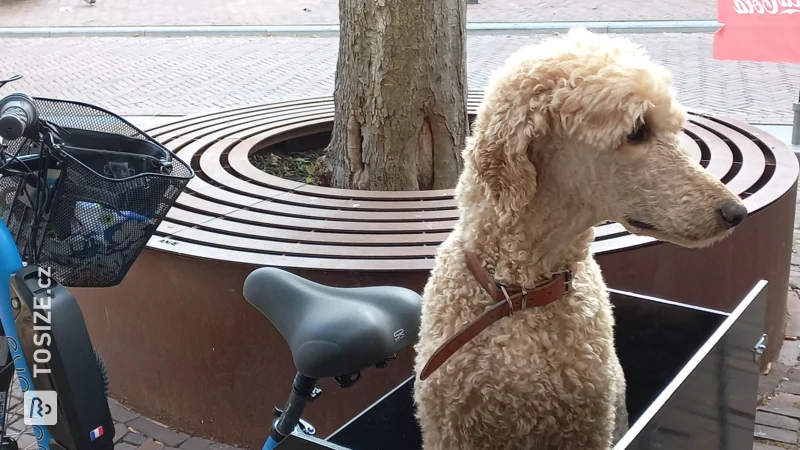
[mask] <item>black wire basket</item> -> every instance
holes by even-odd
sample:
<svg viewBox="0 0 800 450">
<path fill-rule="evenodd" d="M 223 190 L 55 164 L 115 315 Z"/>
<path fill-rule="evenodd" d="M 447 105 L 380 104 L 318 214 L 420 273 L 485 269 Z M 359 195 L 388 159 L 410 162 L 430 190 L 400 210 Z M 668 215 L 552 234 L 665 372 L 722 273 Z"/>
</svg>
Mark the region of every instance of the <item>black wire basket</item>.
<svg viewBox="0 0 800 450">
<path fill-rule="evenodd" d="M 191 167 L 142 131 L 115 114 L 91 105 L 71 101 L 35 98 L 39 118 L 47 123 L 57 137 L 50 142 L 37 142 L 24 138 L 6 143 L 4 160 L 13 171 L 0 178 L 0 210 L 24 261 L 48 269 L 50 276 L 69 287 L 109 287 L 120 283 L 194 173 Z"/>
</svg>

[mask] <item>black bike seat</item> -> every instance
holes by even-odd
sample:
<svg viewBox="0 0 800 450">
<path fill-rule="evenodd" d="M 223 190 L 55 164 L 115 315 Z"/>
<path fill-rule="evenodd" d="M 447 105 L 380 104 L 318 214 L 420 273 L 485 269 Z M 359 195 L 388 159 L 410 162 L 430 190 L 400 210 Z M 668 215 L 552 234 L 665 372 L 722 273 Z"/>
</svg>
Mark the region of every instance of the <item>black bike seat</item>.
<svg viewBox="0 0 800 450">
<path fill-rule="evenodd" d="M 351 288 L 339 288 L 319 284 L 281 269 L 266 267 L 253 271 L 244 282 L 244 297 L 270 320 L 287 342 L 291 350 L 296 368 L 303 375 L 314 378 L 326 378 L 353 374 L 383 361 L 399 350 L 417 342 L 421 312 L 421 297 L 415 292 L 405 288 L 384 286 Z"/>
</svg>

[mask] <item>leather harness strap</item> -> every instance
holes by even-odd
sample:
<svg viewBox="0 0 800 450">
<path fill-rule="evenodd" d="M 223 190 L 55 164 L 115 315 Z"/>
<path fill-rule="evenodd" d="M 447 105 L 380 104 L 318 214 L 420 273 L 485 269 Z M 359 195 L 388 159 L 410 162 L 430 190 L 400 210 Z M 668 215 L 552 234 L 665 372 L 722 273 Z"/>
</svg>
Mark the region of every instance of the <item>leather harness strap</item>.
<svg viewBox="0 0 800 450">
<path fill-rule="evenodd" d="M 480 316 L 460 329 L 434 352 L 420 373 L 420 380 L 424 380 L 447 361 L 454 354 L 468 342 L 495 322 L 522 309 L 546 306 L 556 301 L 564 295 L 570 289 L 575 266 L 568 268 L 556 274 L 546 283 L 530 290 L 514 286 L 505 286 L 497 283 L 483 266 L 477 256 L 472 252 L 464 250 L 466 261 L 468 267 L 483 289 L 487 291 L 495 303 L 487 308 Z"/>
</svg>

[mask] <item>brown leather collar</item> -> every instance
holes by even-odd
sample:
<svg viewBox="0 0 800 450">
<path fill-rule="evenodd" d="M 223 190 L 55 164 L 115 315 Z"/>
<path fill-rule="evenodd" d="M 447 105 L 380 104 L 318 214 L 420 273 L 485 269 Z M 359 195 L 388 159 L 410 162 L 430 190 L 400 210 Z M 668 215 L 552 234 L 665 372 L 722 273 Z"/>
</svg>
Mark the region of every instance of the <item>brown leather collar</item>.
<svg viewBox="0 0 800 450">
<path fill-rule="evenodd" d="M 497 283 L 483 266 L 475 254 L 464 249 L 467 265 L 473 275 L 496 303 L 490 306 L 477 318 L 459 330 L 434 352 L 420 373 L 420 380 L 424 380 L 442 365 L 457 351 L 472 339 L 495 322 L 522 309 L 545 306 L 558 300 L 570 289 L 575 268 L 572 266 L 556 274 L 546 283 L 527 291 L 523 288 L 514 286 L 505 286 Z"/>
</svg>

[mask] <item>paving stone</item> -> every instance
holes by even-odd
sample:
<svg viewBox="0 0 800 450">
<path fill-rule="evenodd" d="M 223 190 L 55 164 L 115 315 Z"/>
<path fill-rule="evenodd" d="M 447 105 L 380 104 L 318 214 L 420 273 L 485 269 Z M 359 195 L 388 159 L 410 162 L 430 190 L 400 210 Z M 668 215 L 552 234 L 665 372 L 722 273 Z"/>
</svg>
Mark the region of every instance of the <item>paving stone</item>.
<svg viewBox="0 0 800 450">
<path fill-rule="evenodd" d="M 785 450 L 785 447 L 780 447 L 772 445 L 771 445 L 766 441 L 756 441 L 753 446 L 753 450 Z"/>
<path fill-rule="evenodd" d="M 23 434 L 17 438 L 17 444 L 20 449 L 32 448 L 36 446 L 36 439 L 33 435 L 29 434 Z"/>
<path fill-rule="evenodd" d="M 800 419 L 800 408 L 790 406 L 786 406 L 767 404 L 769 405 L 762 406 L 757 409 L 761 411 L 769 412 L 798 419 Z"/>
<path fill-rule="evenodd" d="M 13 414 L 9 413 L 6 418 L 6 426 L 9 426 L 19 420 L 21 420 L 22 416 L 17 414 Z"/>
<path fill-rule="evenodd" d="M 137 450 L 163 450 L 164 448 L 165 447 L 163 443 L 158 442 L 154 442 L 154 440 L 152 439 L 147 439 L 143 444 L 138 447 L 137 446 Z"/>
<path fill-rule="evenodd" d="M 129 432 L 123 437 L 124 442 L 129 443 L 133 445 L 141 445 L 146 440 L 146 436 L 140 433 Z"/>
<path fill-rule="evenodd" d="M 789 366 L 793 366 L 797 364 L 800 359 L 800 341 L 796 340 L 785 340 L 781 348 L 777 361 L 781 363 Z M 800 313 L 795 315 L 800 316 Z"/>
<path fill-rule="evenodd" d="M 128 423 L 128 426 L 160 442 L 173 447 L 178 446 L 189 438 L 189 435 L 163 427 L 154 423 L 145 417 L 140 417 Z"/>
<path fill-rule="evenodd" d="M 793 289 L 789 290 L 787 296 L 787 312 L 791 315 L 800 313 L 800 296 L 797 291 L 793 290 L 796 289 L 800 289 L 800 271 L 795 271 L 793 270 L 790 274 L 790 285 Z"/>
<path fill-rule="evenodd" d="M 758 411 L 755 418 L 756 424 L 796 431 L 800 425 L 800 421 L 792 418 L 766 412 Z"/>
<path fill-rule="evenodd" d="M 119 404 L 113 398 L 108 400 L 110 410 L 113 420 L 117 422 L 126 423 L 130 421 L 135 419 L 141 415 L 124 407 Z"/>
<path fill-rule="evenodd" d="M 800 314 L 793 314 L 788 316 L 787 323 L 785 330 L 785 335 L 790 336 L 800 336 Z"/>
<path fill-rule="evenodd" d="M 18 432 L 24 431 L 27 427 L 22 420 L 16 420 L 14 423 L 8 426 L 9 429 Z"/>
<path fill-rule="evenodd" d="M 789 381 L 793 381 L 800 382 L 800 367 L 797 367 L 785 376 L 788 380 Z"/>
<path fill-rule="evenodd" d="M 132 445 L 125 443 L 116 443 L 114 447 L 115 450 L 134 450 L 137 448 L 133 445 Z"/>
<path fill-rule="evenodd" d="M 792 444 L 797 444 L 797 431 L 793 431 L 760 425 L 756 425 L 754 432 L 754 437 Z"/>
<path fill-rule="evenodd" d="M 12 389 L 11 393 L 12 397 L 18 398 L 22 398 L 22 393 L 21 388 L 18 382 L 16 382 L 12 385 Z"/>
<path fill-rule="evenodd" d="M 771 366 L 771 369 L 768 375 L 759 377 L 758 391 L 758 400 L 761 401 L 761 398 L 765 395 L 771 395 L 781 382 L 783 378 L 787 376 L 791 368 L 788 366 L 775 361 Z"/>
<path fill-rule="evenodd" d="M 114 427 L 115 431 L 115 434 L 113 442 L 116 443 L 123 439 L 123 437 L 127 434 L 129 430 L 128 429 L 124 424 L 120 423 L 115 423 Z"/>
<path fill-rule="evenodd" d="M 224 9 L 214 0 L 171 0 L 165 3 L 154 0 L 117 0 L 105 3 L 101 0 L 91 8 L 78 1 L 48 0 L 3 2 L 0 27 L 49 26 L 190 25 L 268 25 L 335 24 L 339 22 L 339 2 L 331 0 L 305 0 L 299 3 L 292 0 L 240 0 L 225 3 Z M 653 0 L 616 0 L 612 2 L 601 0 L 583 0 L 579 2 L 565 2 L 558 0 L 539 0 L 532 2 L 509 0 L 480 0 L 479 4 L 466 7 L 467 20 L 473 22 L 577 21 L 638 20 L 716 20 L 715 2 L 706 1 L 676 0 L 668 2 Z"/>
<path fill-rule="evenodd" d="M 180 448 L 186 450 L 209 450 L 213 442 L 202 438 L 195 437 L 191 437 L 180 445 Z"/>
<path fill-rule="evenodd" d="M 233 446 L 225 444 L 217 443 L 215 443 L 211 445 L 211 450 L 239 450 L 238 447 Z"/>
<path fill-rule="evenodd" d="M 798 395 L 786 392 L 779 392 L 769 403 L 770 405 L 775 406 L 784 406 L 795 407 L 800 408 L 800 395 Z"/>
<path fill-rule="evenodd" d="M 791 394 L 800 395 L 800 382 L 796 381 L 785 381 L 781 386 L 779 391 L 789 393 Z"/>
<path fill-rule="evenodd" d="M 19 408 L 21 403 L 22 403 L 22 398 L 21 396 L 19 397 L 12 397 L 8 403 L 8 409 L 11 410 L 16 409 L 14 408 Z"/>
</svg>

